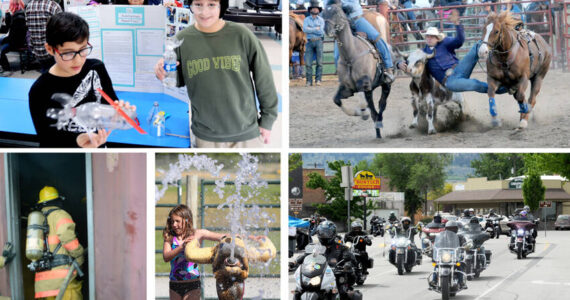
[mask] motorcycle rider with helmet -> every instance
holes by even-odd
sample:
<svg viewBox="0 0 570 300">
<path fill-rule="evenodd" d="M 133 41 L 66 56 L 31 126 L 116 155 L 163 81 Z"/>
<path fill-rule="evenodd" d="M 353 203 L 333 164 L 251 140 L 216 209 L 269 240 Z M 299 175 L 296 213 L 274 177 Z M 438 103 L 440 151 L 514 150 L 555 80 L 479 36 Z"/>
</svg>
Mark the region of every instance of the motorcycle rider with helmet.
<svg viewBox="0 0 570 300">
<path fill-rule="evenodd" d="M 390 224 L 398 223 L 399 221 L 397 217 L 396 216 L 394 211 L 391 211 L 389 216 L 388 220 Z"/>
<path fill-rule="evenodd" d="M 466 286 L 465 278 L 463 275 L 463 264 L 461 264 L 458 268 L 461 272 L 456 273 L 458 274 L 459 284 L 461 289 L 467 289 L 467 284 Z M 455 221 L 450 221 L 446 223 L 445 230 L 447 231 L 451 231 L 457 234 L 459 227 L 458 223 Z M 437 286 L 437 272 L 434 272 L 434 274 L 429 282 L 430 286 L 430 291 L 433 287 Z M 466 243 L 466 239 L 462 236 L 460 235 L 456 235 L 459 240 L 459 246 L 464 247 Z"/>
<path fill-rule="evenodd" d="M 343 244 L 337 239 L 336 226 L 332 221 L 324 221 L 319 224 L 316 231 L 320 245 L 327 247 L 324 255 L 327 259 L 329 266 L 334 269 L 337 263 L 337 262 L 344 261 L 344 266 L 347 267 L 355 266 L 357 263 L 355 257 L 350 251 L 350 249 Z M 362 299 L 362 294 L 358 291 L 350 291 L 347 293 L 340 295 L 340 299 Z M 310 253 L 304 253 L 296 258 L 295 261 L 290 263 L 290 268 L 294 269 L 303 263 L 306 256 L 310 255 Z M 354 271 L 348 274 L 348 285 L 352 286 L 356 283 L 356 278 Z M 295 293 L 295 299 L 301 297 Z M 337 277 L 337 285 L 340 286 L 340 285 Z"/>
<path fill-rule="evenodd" d="M 358 221 L 354 221 L 351 225 L 351 231 L 344 236 L 344 241 L 345 243 L 349 242 L 353 242 L 355 238 L 359 236 L 363 236 L 365 244 L 355 244 L 355 248 L 361 252 L 363 261 L 368 261 L 368 254 L 366 251 L 366 246 L 372 246 L 372 241 L 366 234 L 363 230 L 362 222 Z M 363 264 L 363 274 L 368 275 L 368 273 L 366 264 Z"/>
</svg>

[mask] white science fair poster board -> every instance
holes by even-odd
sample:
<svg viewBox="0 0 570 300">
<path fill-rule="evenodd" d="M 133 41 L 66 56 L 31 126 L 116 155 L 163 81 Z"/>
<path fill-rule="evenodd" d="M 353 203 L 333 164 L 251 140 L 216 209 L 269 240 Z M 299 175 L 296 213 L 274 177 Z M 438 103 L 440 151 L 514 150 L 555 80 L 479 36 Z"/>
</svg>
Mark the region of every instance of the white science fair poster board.
<svg viewBox="0 0 570 300">
<path fill-rule="evenodd" d="M 157 61 L 162 57 L 165 50 L 166 26 L 166 7 L 160 6 L 108 5 L 88 6 L 70 7 L 69 11 L 82 16 L 88 23 L 90 27 L 90 43 L 95 47 L 90 57 L 99 59 L 103 61 L 116 90 L 125 91 L 157 93 L 164 93 L 184 101 L 188 101 L 187 93 L 185 88 L 165 88 L 154 74 L 154 67 Z"/>
</svg>

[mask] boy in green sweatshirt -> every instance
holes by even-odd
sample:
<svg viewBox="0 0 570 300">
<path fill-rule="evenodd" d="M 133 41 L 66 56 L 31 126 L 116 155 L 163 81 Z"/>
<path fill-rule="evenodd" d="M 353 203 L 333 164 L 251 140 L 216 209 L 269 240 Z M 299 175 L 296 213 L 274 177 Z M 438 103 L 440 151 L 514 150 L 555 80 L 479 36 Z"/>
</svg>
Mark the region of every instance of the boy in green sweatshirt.
<svg viewBox="0 0 570 300">
<path fill-rule="evenodd" d="M 185 41 L 176 49 L 178 61 L 178 86 L 186 86 L 190 100 L 192 115 L 192 131 L 196 137 L 196 146 L 200 148 L 259 148 L 270 142 L 271 128 L 277 117 L 278 100 L 271 70 L 266 54 L 260 42 L 249 29 L 242 25 L 221 19 L 228 6 L 228 0 L 189 0 L 190 6 L 195 18 L 195 24 L 180 32 L 176 37 Z M 163 80 L 166 74 L 162 59 L 156 63 L 155 70 L 158 79 Z M 259 113 L 256 104 L 256 95 L 259 102 Z"/>
</svg>

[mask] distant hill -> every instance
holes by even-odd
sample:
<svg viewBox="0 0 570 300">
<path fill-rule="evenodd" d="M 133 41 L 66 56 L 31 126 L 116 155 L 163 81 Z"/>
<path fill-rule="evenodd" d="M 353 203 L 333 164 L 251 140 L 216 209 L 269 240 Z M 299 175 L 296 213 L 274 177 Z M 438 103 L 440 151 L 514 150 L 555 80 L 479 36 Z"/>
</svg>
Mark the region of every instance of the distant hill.
<svg viewBox="0 0 570 300">
<path fill-rule="evenodd" d="M 371 161 L 375 155 L 371 153 L 302 153 L 303 161 L 303 168 L 325 168 L 325 175 L 332 175 L 332 171 L 328 167 L 327 161 L 328 162 L 339 160 L 349 161 L 353 165 L 357 164 L 359 161 L 366 160 Z"/>
<path fill-rule="evenodd" d="M 453 153 L 453 161 L 451 165 L 447 169 L 447 182 L 465 181 L 468 177 L 474 173 L 474 169 L 471 166 L 471 161 L 478 159 L 480 154 L 476 153 Z"/>
<path fill-rule="evenodd" d="M 327 162 L 339 160 L 349 161 L 354 165 L 363 160 L 372 161 L 374 156 L 374 153 L 303 153 L 303 168 L 325 168 L 326 175 L 332 175 L 332 171 L 328 167 Z M 471 161 L 479 158 L 479 153 L 455 153 L 453 156 L 453 162 L 447 169 L 447 175 L 448 173 L 447 181 L 464 181 L 475 171 L 471 167 Z"/>
</svg>

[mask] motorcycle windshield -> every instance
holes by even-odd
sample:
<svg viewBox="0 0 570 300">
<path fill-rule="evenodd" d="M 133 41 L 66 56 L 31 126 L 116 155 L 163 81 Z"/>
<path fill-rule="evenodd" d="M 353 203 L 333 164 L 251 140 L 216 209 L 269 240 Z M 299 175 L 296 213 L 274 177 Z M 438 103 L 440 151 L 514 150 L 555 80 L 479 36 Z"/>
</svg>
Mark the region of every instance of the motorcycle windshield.
<svg viewBox="0 0 570 300">
<path fill-rule="evenodd" d="M 305 249 L 305 253 L 310 254 L 320 254 L 324 255 L 326 251 L 326 247 L 322 245 L 318 244 L 315 244 L 311 243 L 312 244 L 308 244 Z"/>
<path fill-rule="evenodd" d="M 301 267 L 301 273 L 305 276 L 311 278 L 315 277 L 323 273 L 326 267 L 326 258 L 324 255 L 315 253 L 307 256 L 304 260 Z"/>
<path fill-rule="evenodd" d="M 460 244 L 459 239 L 456 233 L 455 233 L 451 231 L 447 230 L 442 232 L 435 238 L 434 247 L 437 248 L 451 248 L 455 249 L 460 247 Z"/>
<path fill-rule="evenodd" d="M 489 235 L 484 231 L 482 229 L 480 225 L 478 224 L 473 224 L 471 223 L 466 225 L 463 229 L 463 231 L 459 232 L 459 235 L 461 235 L 468 239 L 472 240 L 474 244 L 476 247 L 480 247 L 483 243 L 485 240 L 489 239 Z"/>
</svg>

